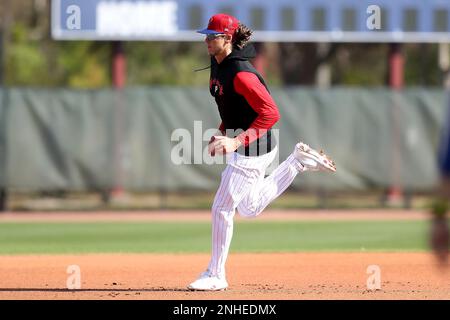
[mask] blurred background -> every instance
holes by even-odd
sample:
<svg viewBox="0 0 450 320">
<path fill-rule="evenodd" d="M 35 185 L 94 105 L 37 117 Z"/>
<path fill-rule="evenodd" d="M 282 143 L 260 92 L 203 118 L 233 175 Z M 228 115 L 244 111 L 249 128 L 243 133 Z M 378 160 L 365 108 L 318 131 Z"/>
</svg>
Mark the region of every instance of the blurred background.
<svg viewBox="0 0 450 320">
<path fill-rule="evenodd" d="M 197 163 L 192 155 L 191 164 L 177 165 L 171 161 L 171 153 L 177 142 L 172 139 L 173 130 L 184 128 L 191 132 L 193 150 L 195 142 L 194 121 L 202 121 L 203 130 L 217 127 L 220 121 L 215 102 L 208 92 L 209 70 L 193 71 L 210 65 L 203 36 L 194 31 L 206 27 L 210 15 L 220 12 L 231 13 L 255 31 L 253 38 L 258 54 L 253 63 L 265 78 L 283 117 L 277 127 L 280 131 L 280 160 L 284 160 L 299 139 L 316 148 L 322 148 L 337 162 L 337 175 L 305 174 L 297 179 L 288 192 L 274 202 L 272 208 L 425 208 L 439 179 L 437 162 L 440 133 L 446 122 L 450 31 L 449 20 L 450 2 L 442 0 L 375 0 L 280 0 L 276 2 L 260 0 L 221 1 L 191 0 L 145 1 L 71 0 L 0 0 L 0 207 L 2 211 L 26 210 L 165 209 L 209 208 L 220 179 L 223 166 Z"/>
</svg>

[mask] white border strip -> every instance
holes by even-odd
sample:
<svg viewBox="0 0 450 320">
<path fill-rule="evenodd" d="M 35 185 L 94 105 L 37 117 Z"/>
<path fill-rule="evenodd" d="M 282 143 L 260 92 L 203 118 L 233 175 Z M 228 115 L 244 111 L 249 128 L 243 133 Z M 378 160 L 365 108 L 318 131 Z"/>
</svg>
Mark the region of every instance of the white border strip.
<svg viewBox="0 0 450 320">
<path fill-rule="evenodd" d="M 291 31 L 255 31 L 252 37 L 253 42 L 332 42 L 389 43 L 395 42 L 402 43 L 450 43 L 450 32 L 429 32 L 407 32 L 378 32 L 374 31 L 368 32 L 313 32 Z M 115 36 L 107 37 L 103 36 L 99 37 L 95 31 L 82 31 L 70 30 L 72 31 L 60 30 L 59 25 L 52 30 L 52 37 L 57 40 L 90 40 L 111 41 L 115 40 L 124 41 L 203 41 L 204 37 L 193 30 L 178 31 L 175 35 L 159 35 L 117 37 Z M 54 0 L 56 3 L 60 0 Z"/>
<path fill-rule="evenodd" d="M 63 31 L 61 30 L 60 25 L 61 18 L 60 14 L 61 6 L 61 1 L 59 0 L 52 0 L 51 5 L 51 13 L 52 11 L 51 18 L 51 24 L 52 28 L 51 30 L 52 38 L 55 39 L 65 39 L 65 35 Z"/>
</svg>

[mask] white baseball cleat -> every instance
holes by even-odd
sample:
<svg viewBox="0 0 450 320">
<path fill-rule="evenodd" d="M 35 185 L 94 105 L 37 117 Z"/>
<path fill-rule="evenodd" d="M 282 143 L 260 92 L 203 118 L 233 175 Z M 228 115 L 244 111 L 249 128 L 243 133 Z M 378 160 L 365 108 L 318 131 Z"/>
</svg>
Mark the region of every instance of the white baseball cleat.
<svg viewBox="0 0 450 320">
<path fill-rule="evenodd" d="M 327 171 L 336 172 L 336 167 L 334 162 L 322 151 L 318 152 L 310 147 L 310 146 L 302 142 L 296 144 L 295 148 L 294 153 L 295 158 L 307 169 L 312 171 L 316 171 L 320 170 Z"/>
<path fill-rule="evenodd" d="M 228 286 L 228 284 L 226 280 L 215 276 L 208 276 L 204 277 L 200 276 L 197 280 L 190 284 L 186 287 L 190 290 L 205 291 L 220 291 L 225 290 Z"/>
<path fill-rule="evenodd" d="M 202 279 L 207 278 L 211 276 L 211 274 L 209 270 L 205 270 L 207 271 L 202 272 L 199 276 L 196 281 Z"/>
</svg>

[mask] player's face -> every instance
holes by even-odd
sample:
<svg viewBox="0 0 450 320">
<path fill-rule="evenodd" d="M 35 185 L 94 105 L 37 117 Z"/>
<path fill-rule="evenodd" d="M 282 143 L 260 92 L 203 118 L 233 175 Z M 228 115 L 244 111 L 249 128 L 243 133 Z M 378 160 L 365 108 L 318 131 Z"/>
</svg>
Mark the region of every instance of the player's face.
<svg viewBox="0 0 450 320">
<path fill-rule="evenodd" d="M 217 34 L 219 35 L 207 35 L 205 38 L 205 43 L 207 44 L 207 48 L 209 55 L 214 56 L 220 55 L 225 51 L 227 46 L 229 45 L 230 41 L 226 35 L 222 34 Z"/>
</svg>

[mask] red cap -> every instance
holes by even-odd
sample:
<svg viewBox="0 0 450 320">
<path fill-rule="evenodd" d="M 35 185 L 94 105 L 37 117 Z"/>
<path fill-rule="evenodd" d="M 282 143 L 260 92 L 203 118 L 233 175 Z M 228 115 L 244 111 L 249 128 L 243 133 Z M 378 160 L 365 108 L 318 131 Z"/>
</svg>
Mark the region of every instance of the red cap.
<svg viewBox="0 0 450 320">
<path fill-rule="evenodd" d="M 238 27 L 239 23 L 238 19 L 232 16 L 227 14 L 220 13 L 213 16 L 209 19 L 208 25 L 206 29 L 196 31 L 199 33 L 206 34 L 226 34 L 233 35 L 235 31 Z"/>
</svg>

